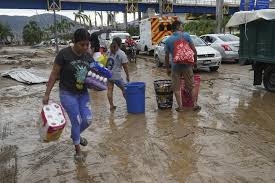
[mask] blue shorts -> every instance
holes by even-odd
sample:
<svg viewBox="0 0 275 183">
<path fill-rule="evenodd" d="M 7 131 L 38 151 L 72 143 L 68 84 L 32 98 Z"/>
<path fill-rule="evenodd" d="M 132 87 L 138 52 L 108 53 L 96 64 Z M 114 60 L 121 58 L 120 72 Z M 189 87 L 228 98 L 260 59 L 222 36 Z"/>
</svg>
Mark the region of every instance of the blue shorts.
<svg viewBox="0 0 275 183">
<path fill-rule="evenodd" d="M 125 88 L 125 83 L 123 79 L 115 80 L 112 80 L 112 79 L 108 81 L 114 84 L 118 87 L 124 90 Z"/>
</svg>

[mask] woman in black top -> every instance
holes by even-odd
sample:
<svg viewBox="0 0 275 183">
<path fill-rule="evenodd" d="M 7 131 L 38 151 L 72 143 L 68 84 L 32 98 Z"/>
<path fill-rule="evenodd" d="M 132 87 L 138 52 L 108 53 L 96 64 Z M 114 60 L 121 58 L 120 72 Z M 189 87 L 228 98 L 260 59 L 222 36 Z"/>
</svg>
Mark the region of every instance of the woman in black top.
<svg viewBox="0 0 275 183">
<path fill-rule="evenodd" d="M 85 85 L 85 79 L 89 70 L 89 64 L 91 57 L 88 52 L 90 36 L 87 30 L 83 29 L 77 29 L 74 34 L 74 46 L 65 48 L 59 52 L 55 59 L 52 71 L 49 80 L 43 101 L 44 105 L 48 104 L 50 93 L 57 79 L 60 79 L 59 86 L 59 91 L 60 99 L 61 103 L 68 115 L 70 119 L 71 123 L 71 137 L 75 146 L 75 152 L 76 150 L 75 159 L 78 160 L 82 160 L 82 156 L 80 148 L 80 145 L 84 146 L 88 143 L 86 139 L 80 136 L 81 132 L 82 132 L 91 124 L 92 116 L 89 94 Z"/>
</svg>

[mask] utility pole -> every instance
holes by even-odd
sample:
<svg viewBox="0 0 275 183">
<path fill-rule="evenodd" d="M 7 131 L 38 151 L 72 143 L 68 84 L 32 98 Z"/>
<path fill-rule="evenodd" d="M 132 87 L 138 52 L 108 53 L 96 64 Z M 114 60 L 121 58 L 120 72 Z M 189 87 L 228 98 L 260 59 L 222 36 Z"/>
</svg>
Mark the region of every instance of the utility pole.
<svg viewBox="0 0 275 183">
<path fill-rule="evenodd" d="M 55 41 L 56 53 L 60 52 L 59 51 L 58 39 L 57 34 L 57 24 L 56 15 L 56 11 L 61 9 L 61 2 L 58 0 L 53 0 L 49 1 L 49 0 L 47 2 L 48 6 L 48 10 L 52 10 L 54 14 L 54 33 Z"/>
<path fill-rule="evenodd" d="M 56 13 L 56 4 L 54 1 L 55 4 L 53 8 L 54 16 L 54 33 L 55 39 L 56 53 L 60 52 L 59 51 L 58 39 L 57 34 L 57 28 Z"/>
<path fill-rule="evenodd" d="M 219 33 L 221 33 L 221 26 L 223 18 L 223 12 L 224 0 L 216 0 L 216 22 L 217 28 L 216 32 Z"/>
<path fill-rule="evenodd" d="M 163 14 L 163 0 L 158 0 L 159 2 L 159 14 L 161 18 Z"/>
</svg>

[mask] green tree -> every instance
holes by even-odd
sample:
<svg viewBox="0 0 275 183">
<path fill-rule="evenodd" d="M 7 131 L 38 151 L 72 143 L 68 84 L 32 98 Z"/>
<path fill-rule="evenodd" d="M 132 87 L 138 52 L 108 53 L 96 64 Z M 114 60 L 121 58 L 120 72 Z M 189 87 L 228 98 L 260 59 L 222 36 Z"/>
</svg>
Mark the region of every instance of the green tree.
<svg viewBox="0 0 275 183">
<path fill-rule="evenodd" d="M 194 20 L 187 23 L 186 23 L 184 27 L 185 31 L 189 32 L 192 34 L 198 35 L 199 36 L 203 34 L 215 33 L 216 29 L 216 23 L 215 19 L 211 19 L 211 16 L 210 18 L 205 15 L 198 17 L 201 19 L 197 20 Z M 225 15 L 222 21 L 222 32 L 225 32 L 226 25 L 230 18 L 230 16 Z M 214 18 L 213 16 L 212 18 Z"/>
<path fill-rule="evenodd" d="M 199 36 L 203 34 L 215 33 L 215 21 L 210 19 L 200 19 L 202 20 L 193 21 L 186 23 L 184 27 L 185 31 L 189 32 L 190 34 L 194 34 Z"/>
<path fill-rule="evenodd" d="M 230 19 L 232 17 L 230 16 L 224 16 L 222 22 L 222 28 L 223 32 L 225 32 L 226 26 L 226 25 Z"/>
<path fill-rule="evenodd" d="M 59 21 L 56 23 L 57 33 L 61 38 L 67 40 L 68 38 L 71 39 L 71 31 L 73 26 L 74 28 L 75 24 L 71 22 L 66 19 L 61 19 L 63 20 Z M 46 40 L 48 40 L 54 36 L 54 25 L 51 25 L 43 30 L 43 38 Z"/>
<path fill-rule="evenodd" d="M 131 36 L 136 36 L 140 35 L 139 28 L 140 27 L 136 27 L 132 26 L 128 28 L 127 31 Z"/>
<path fill-rule="evenodd" d="M 23 39 L 25 43 L 31 45 L 36 44 L 41 42 L 43 36 L 43 32 L 36 22 L 35 21 L 31 21 L 26 25 L 24 26 L 23 31 Z"/>
<path fill-rule="evenodd" d="M 66 33 L 70 32 L 71 28 L 74 27 L 74 23 L 70 22 L 66 19 L 63 19 L 57 23 L 57 29 L 58 33 Z"/>
<path fill-rule="evenodd" d="M 4 25 L 0 23 L 0 43 L 3 43 L 12 42 L 12 40 L 14 37 L 14 36 L 10 27 L 8 24 Z"/>
</svg>

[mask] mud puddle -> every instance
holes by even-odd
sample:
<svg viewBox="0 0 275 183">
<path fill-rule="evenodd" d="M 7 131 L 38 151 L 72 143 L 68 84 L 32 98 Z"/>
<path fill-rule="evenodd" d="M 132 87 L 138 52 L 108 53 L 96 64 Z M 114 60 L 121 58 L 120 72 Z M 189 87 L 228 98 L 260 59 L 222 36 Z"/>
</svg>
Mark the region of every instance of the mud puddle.
<svg viewBox="0 0 275 183">
<path fill-rule="evenodd" d="M 260 88 L 252 86 L 252 74 L 247 66 L 241 67 L 237 65 L 223 65 L 220 71 L 215 73 L 205 72 L 200 72 L 202 79 L 199 100 L 202 109 L 198 114 L 187 109 L 182 113 L 178 113 L 173 110 L 158 110 L 153 85 L 154 80 L 168 78 L 163 69 L 154 67 L 153 63 L 139 59 L 136 64 L 130 63 L 130 70 L 132 81 L 146 81 L 146 113 L 139 115 L 128 114 L 125 102 L 122 98 L 121 93 L 116 87 L 114 100 L 118 108 L 114 113 L 109 113 L 106 92 L 90 91 L 94 120 L 92 126 L 83 134 L 89 141 L 89 145 L 82 149 L 86 155 L 86 161 L 80 164 L 73 161 L 73 148 L 70 138 L 70 123 L 66 127 L 59 142 L 45 143 L 40 142 L 36 123 L 41 106 L 41 101 L 45 87 L 43 84 L 25 88 L 24 84 L 18 91 L 10 85 L 1 89 L 0 107 L 1 111 L 0 140 L 1 149 L 0 158 L 1 169 L 0 176 L 7 178 L 2 180 L 9 180 L 17 182 L 68 182 L 141 183 L 162 183 L 227 182 L 275 182 L 275 158 L 275 115 L 274 111 L 275 103 L 275 95 Z M 54 88 L 51 98 L 58 101 L 58 87 Z M 48 75 L 50 69 L 41 69 L 41 73 Z"/>
</svg>

